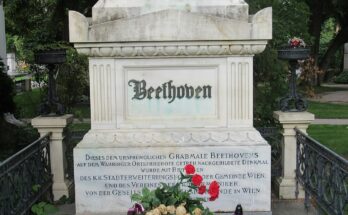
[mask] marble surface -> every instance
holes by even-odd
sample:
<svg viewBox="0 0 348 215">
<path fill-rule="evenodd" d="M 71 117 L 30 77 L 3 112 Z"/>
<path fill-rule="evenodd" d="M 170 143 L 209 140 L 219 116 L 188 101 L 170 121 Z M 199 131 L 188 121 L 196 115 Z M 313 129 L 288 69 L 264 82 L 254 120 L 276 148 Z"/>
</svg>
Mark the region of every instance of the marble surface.
<svg viewBox="0 0 348 215">
<path fill-rule="evenodd" d="M 93 9 L 93 15 L 91 19 L 85 17 L 80 13 L 73 11 L 69 11 L 69 19 L 70 41 L 74 43 L 94 42 L 98 43 L 103 42 L 116 42 L 185 41 L 193 41 L 250 40 L 268 40 L 272 38 L 272 8 L 267 8 L 260 11 L 254 15 L 249 16 L 248 5 L 244 3 L 239 3 L 235 1 L 202 1 L 179 1 L 174 4 L 170 4 L 166 1 L 157 5 L 157 0 L 149 1 L 122 1 L 112 4 L 106 1 L 105 5 L 98 3 Z"/>
<path fill-rule="evenodd" d="M 191 147 L 167 147 L 119 148 L 79 148 L 74 150 L 76 198 L 77 214 L 92 214 L 96 213 L 107 214 L 113 212 L 125 212 L 131 206 L 130 195 L 141 190 L 145 186 L 150 189 L 154 189 L 159 186 L 160 182 L 169 183 L 177 182 L 183 167 L 188 163 L 195 164 L 198 173 L 202 175 L 205 183 L 209 184 L 213 180 L 217 180 L 221 185 L 220 196 L 216 201 L 204 203 L 213 211 L 233 211 L 237 204 L 242 204 L 245 211 L 270 211 L 271 205 L 270 185 L 271 181 L 270 168 L 270 146 L 266 144 L 253 146 Z"/>
<path fill-rule="evenodd" d="M 157 59 L 110 59 L 90 58 L 90 63 L 91 115 L 92 129 L 142 129 L 161 128 L 165 129 L 176 128 L 220 128 L 243 127 L 252 127 L 253 111 L 253 86 L 252 81 L 253 77 L 252 70 L 253 65 L 252 57 L 192 58 Z M 140 99 L 135 99 L 134 82 L 130 83 L 132 81 L 145 81 L 146 94 L 142 86 L 139 86 L 141 92 Z M 195 95 L 190 97 L 179 95 L 190 87 L 194 88 Z M 176 92 L 175 99 L 173 88 L 170 97 L 168 90 L 170 81 Z M 204 98 L 204 86 L 209 86 L 210 94 Z M 158 97 L 155 91 L 161 86 Z M 152 87 L 151 96 L 148 95 L 150 86 Z M 164 99 L 163 89 L 166 94 Z M 199 94 L 197 99 L 196 90 Z"/>
<path fill-rule="evenodd" d="M 205 0 L 177 0 L 175 1 L 169 0 L 101 0 L 93 6 L 92 13 L 93 11 L 92 20 L 95 25 L 96 24 L 108 21 L 133 17 L 160 11 L 163 10 L 174 10 L 197 13 L 201 13 L 228 18 L 247 21 L 248 19 L 248 5 L 242 0 L 221 0 L 217 1 Z"/>
</svg>

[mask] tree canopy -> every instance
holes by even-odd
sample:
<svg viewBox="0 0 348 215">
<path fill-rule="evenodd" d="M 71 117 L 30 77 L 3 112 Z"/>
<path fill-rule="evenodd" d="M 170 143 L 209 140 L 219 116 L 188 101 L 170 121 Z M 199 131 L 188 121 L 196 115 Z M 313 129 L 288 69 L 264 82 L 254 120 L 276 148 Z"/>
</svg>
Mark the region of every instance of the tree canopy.
<svg viewBox="0 0 348 215">
<path fill-rule="evenodd" d="M 344 43 L 348 42 L 348 0 L 246 0 L 250 7 L 250 14 L 253 14 L 262 9 L 269 6 L 273 7 L 273 40 L 269 42 L 266 50 L 261 54 L 255 57 L 255 96 L 257 100 L 255 110 L 256 120 L 265 122 L 273 117 L 271 115 L 273 110 L 277 109 L 276 98 L 285 94 L 287 73 L 286 63 L 277 59 L 277 49 L 291 38 L 295 36 L 304 39 L 311 47 L 315 65 L 319 66 L 321 70 L 328 71 L 329 67 L 341 68 L 342 57 L 336 55 L 342 52 Z M 19 59 L 20 59 L 32 64 L 34 51 L 51 44 L 60 43 L 68 44 L 68 11 L 73 10 L 78 11 L 87 16 L 91 16 L 91 9 L 97 0 L 20 0 L 4 0 L 6 19 L 6 26 L 8 50 L 16 52 Z"/>
<path fill-rule="evenodd" d="M 76 10 L 86 15 L 90 15 L 92 6 L 98 1 L 96 0 L 78 0 L 74 1 L 68 0 L 32 0 L 28 1 L 18 0 L 4 0 L 7 41 L 9 51 L 15 51 L 20 59 L 30 62 L 33 62 L 33 51 L 49 44 L 60 42 L 68 42 L 68 10 Z"/>
</svg>

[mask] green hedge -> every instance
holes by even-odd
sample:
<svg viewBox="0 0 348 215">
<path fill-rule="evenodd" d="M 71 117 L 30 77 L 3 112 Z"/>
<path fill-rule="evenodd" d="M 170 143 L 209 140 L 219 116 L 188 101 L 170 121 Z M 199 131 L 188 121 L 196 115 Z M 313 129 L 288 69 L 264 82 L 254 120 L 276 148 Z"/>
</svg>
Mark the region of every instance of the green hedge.
<svg viewBox="0 0 348 215">
<path fill-rule="evenodd" d="M 343 72 L 334 79 L 334 82 L 340 84 L 348 84 L 348 70 L 344 70 Z"/>
</svg>

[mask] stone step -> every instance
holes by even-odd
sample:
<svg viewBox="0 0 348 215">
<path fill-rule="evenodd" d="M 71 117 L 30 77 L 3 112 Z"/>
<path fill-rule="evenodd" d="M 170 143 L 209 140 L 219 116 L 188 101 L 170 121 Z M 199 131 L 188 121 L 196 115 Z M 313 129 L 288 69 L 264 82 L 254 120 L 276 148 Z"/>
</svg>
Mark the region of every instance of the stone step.
<svg viewBox="0 0 348 215">
<path fill-rule="evenodd" d="M 272 215 L 314 215 L 316 214 L 316 210 L 312 207 L 307 211 L 304 205 L 304 204 L 303 200 L 272 200 Z M 57 213 L 51 215 L 75 215 L 75 204 L 64 204 L 66 205 L 62 205 L 58 206 L 59 210 Z M 265 215 L 269 213 L 262 213 L 250 212 L 248 213 L 244 213 L 244 215 Z M 226 214 L 229 215 L 231 214 Z"/>
</svg>

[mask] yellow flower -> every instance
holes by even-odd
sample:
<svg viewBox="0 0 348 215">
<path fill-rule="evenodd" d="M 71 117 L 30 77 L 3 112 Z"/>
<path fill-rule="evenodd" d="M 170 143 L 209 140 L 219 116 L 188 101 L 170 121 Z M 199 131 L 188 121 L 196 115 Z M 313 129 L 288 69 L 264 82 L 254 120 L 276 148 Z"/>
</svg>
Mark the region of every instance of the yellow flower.
<svg viewBox="0 0 348 215">
<path fill-rule="evenodd" d="M 159 211 L 160 209 L 161 214 L 166 215 L 167 213 L 167 207 L 163 204 L 162 204 L 158 206 Z"/>
<path fill-rule="evenodd" d="M 156 208 L 152 210 L 153 215 L 161 215 L 161 212 L 159 208 Z"/>
<path fill-rule="evenodd" d="M 182 206 L 178 206 L 176 209 L 176 215 L 186 215 L 187 212 L 184 206 L 180 205 Z"/>
<path fill-rule="evenodd" d="M 172 206 L 167 206 L 167 212 L 171 214 L 175 214 L 175 210 L 176 210 L 175 206 L 171 205 Z"/>
<path fill-rule="evenodd" d="M 193 211 L 193 215 L 202 215 L 202 210 L 199 208 L 197 208 Z"/>
</svg>

